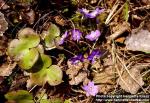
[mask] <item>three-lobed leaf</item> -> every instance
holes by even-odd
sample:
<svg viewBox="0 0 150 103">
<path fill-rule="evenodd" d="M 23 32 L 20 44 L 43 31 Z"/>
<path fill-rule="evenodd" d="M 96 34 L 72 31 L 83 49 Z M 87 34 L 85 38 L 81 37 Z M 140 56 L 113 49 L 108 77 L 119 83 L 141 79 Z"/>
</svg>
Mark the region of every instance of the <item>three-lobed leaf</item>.
<svg viewBox="0 0 150 103">
<path fill-rule="evenodd" d="M 45 68 L 36 73 L 32 73 L 30 77 L 30 80 L 31 84 L 35 84 L 40 85 L 40 86 L 45 84 L 47 81 L 50 85 L 54 86 L 60 84 L 62 81 L 62 75 L 63 75 L 62 71 L 59 66 L 55 65 L 51 65 L 49 68 Z"/>
<path fill-rule="evenodd" d="M 10 42 L 8 49 L 8 55 L 14 59 L 15 61 L 19 61 L 21 57 L 22 58 L 27 52 L 28 54 L 28 49 L 35 47 L 39 44 L 40 40 L 39 36 L 32 30 L 34 29 L 29 28 L 25 28 L 21 30 L 20 30 L 18 34 L 18 39 L 15 39 Z"/>
</svg>

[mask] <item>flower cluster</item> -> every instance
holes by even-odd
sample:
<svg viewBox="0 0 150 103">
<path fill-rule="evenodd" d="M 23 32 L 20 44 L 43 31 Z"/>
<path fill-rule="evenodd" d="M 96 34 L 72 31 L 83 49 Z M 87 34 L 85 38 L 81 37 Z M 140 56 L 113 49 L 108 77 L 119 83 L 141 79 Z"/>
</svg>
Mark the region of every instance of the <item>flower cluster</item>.
<svg viewBox="0 0 150 103">
<path fill-rule="evenodd" d="M 96 59 L 100 58 L 102 54 L 99 49 L 96 49 L 92 51 L 86 59 L 87 59 L 92 62 L 92 65 L 96 60 Z M 71 58 L 70 61 L 73 63 L 71 64 L 75 64 L 80 61 L 81 62 L 83 62 L 85 58 L 84 58 L 82 54 L 78 54 L 80 55 L 76 55 L 76 56 Z"/>
<path fill-rule="evenodd" d="M 65 32 L 60 39 L 59 44 L 60 45 L 62 45 L 64 43 L 65 39 L 67 39 L 68 36 L 72 38 L 69 38 L 74 41 L 77 41 L 78 44 L 80 40 L 84 38 L 92 42 L 97 41 L 101 35 L 100 29 L 99 31 L 98 29 L 90 31 L 89 33 L 84 36 L 83 33 L 83 32 L 76 28 L 73 29 Z M 94 64 L 96 60 L 100 58 L 102 53 L 101 53 L 99 49 L 95 49 L 93 50 L 89 53 L 88 57 L 85 58 L 82 54 L 79 54 L 69 59 L 69 63 L 71 63 L 71 66 L 78 66 L 78 64 L 80 64 L 85 65 L 83 64 L 87 62 L 85 61 L 91 62 L 91 64 Z M 88 10 L 84 8 L 80 9 L 79 8 L 80 13 L 84 15 L 85 18 L 91 18 L 89 19 L 93 18 L 92 19 L 94 18 L 104 11 L 104 9 L 101 9 L 97 7 L 95 10 L 91 11 Z M 85 85 L 82 87 L 85 92 L 86 92 L 86 96 L 95 96 L 98 92 L 98 86 L 94 85 L 94 83 L 95 82 L 91 81 L 86 85 Z M 81 66 L 82 69 L 85 66 Z M 77 70 L 76 75 L 78 72 Z M 74 78 L 74 75 L 73 76 Z"/>
<path fill-rule="evenodd" d="M 85 38 L 89 40 L 90 41 L 94 41 L 98 39 L 100 37 L 101 33 L 99 30 L 94 30 L 96 31 L 91 31 L 90 33 L 85 36 Z M 71 31 L 72 35 L 72 39 L 75 41 L 79 41 L 80 40 L 82 36 L 82 32 L 78 29 L 74 29 Z M 61 45 L 65 42 L 64 41 L 68 36 L 69 32 L 67 30 L 62 36 L 60 39 L 59 44 L 60 45 Z"/>
<path fill-rule="evenodd" d="M 84 8 L 80 9 L 79 8 L 80 13 L 81 13 L 87 18 L 94 18 L 98 15 L 104 11 L 104 9 L 101 9 L 97 7 L 96 9 L 90 12 L 90 11 Z M 99 30 L 94 30 L 96 31 L 91 31 L 90 33 L 85 36 L 85 38 L 89 40 L 90 41 L 94 41 L 98 39 L 100 37 L 101 33 Z M 77 41 L 77 42 L 81 39 L 82 35 L 82 32 L 78 29 L 72 29 L 71 32 L 72 36 L 72 40 Z M 60 37 L 59 45 L 61 45 L 65 42 L 64 41 L 68 36 L 69 32 L 67 31 L 63 34 L 65 35 L 62 35 L 61 39 Z"/>
</svg>

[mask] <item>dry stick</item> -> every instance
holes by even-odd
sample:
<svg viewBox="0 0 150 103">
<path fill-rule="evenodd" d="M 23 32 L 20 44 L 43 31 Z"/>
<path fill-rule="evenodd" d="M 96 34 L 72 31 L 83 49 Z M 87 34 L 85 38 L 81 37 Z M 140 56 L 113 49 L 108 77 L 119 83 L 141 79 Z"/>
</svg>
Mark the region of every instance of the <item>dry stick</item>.
<svg viewBox="0 0 150 103">
<path fill-rule="evenodd" d="M 80 49 L 76 43 L 70 40 L 66 40 L 76 46 L 79 51 Z"/>
<path fill-rule="evenodd" d="M 91 97 L 93 96 L 89 97 L 85 99 L 80 101 L 80 103 L 92 103 L 92 100 L 95 99 Z"/>
<path fill-rule="evenodd" d="M 75 29 L 75 26 L 71 19 L 68 20 L 71 22 L 71 23 L 74 29 Z"/>
<path fill-rule="evenodd" d="M 119 14 L 125 5 L 125 2 L 124 5 L 120 6 L 122 7 L 118 9 L 120 10 L 117 10 L 115 14 L 113 15 L 112 16 L 109 20 L 108 23 L 118 14 Z"/>
<path fill-rule="evenodd" d="M 148 70 L 143 73 L 142 72 L 142 77 L 149 73 L 150 71 L 150 69 Z"/>
<path fill-rule="evenodd" d="M 39 22 L 42 18 L 43 19 L 51 13 L 48 13 L 39 18 L 37 22 L 34 24 L 33 28 L 35 28 L 35 27 Z"/>
<path fill-rule="evenodd" d="M 128 85 L 123 79 L 120 72 L 119 71 L 118 67 L 115 65 L 116 70 L 117 68 L 117 72 L 120 78 L 127 87 L 130 92 L 130 87 L 129 89 Z M 113 58 L 113 63 L 115 64 L 116 62 L 115 56 L 116 58 L 116 56 L 114 52 L 116 51 L 114 50 L 115 48 L 113 43 L 112 45 L 112 49 L 111 53 Z"/>
<path fill-rule="evenodd" d="M 116 55 L 118 59 L 124 67 L 127 72 L 134 81 L 140 86 L 142 90 L 146 93 L 146 91 L 144 89 L 138 82 L 130 73 L 130 72 L 126 66 L 125 66 L 120 57 L 116 54 Z"/>
<path fill-rule="evenodd" d="M 127 60 L 127 63 L 130 63 L 133 59 L 134 61 L 134 58 L 138 58 L 138 56 L 145 56 L 142 54 L 137 54 L 139 55 L 135 55 L 131 57 Z M 137 60 L 138 59 L 136 59 L 136 60 Z"/>
<path fill-rule="evenodd" d="M 118 84 L 119 86 L 119 81 L 117 81 L 117 83 L 114 88 L 113 93 L 114 94 L 116 92 L 117 88 Z"/>
<path fill-rule="evenodd" d="M 63 48 L 63 50 L 73 55 L 74 56 L 76 55 L 72 52 L 68 50 Z"/>
<path fill-rule="evenodd" d="M 91 45 L 84 41 L 80 41 L 80 43 L 84 43 L 85 44 L 90 48 L 92 48 Z"/>
<path fill-rule="evenodd" d="M 5 2 L 3 5 L 2 4 L 0 8 L 1 8 L 10 0 L 4 1 Z"/>
<path fill-rule="evenodd" d="M 113 18 L 111 18 L 114 13 L 119 5 L 118 0 L 117 0 L 112 9 L 107 18 L 105 22 L 106 25 L 111 21 L 109 20 Z"/>
<path fill-rule="evenodd" d="M 28 91 L 30 92 L 36 87 L 39 85 L 35 85 Z"/>
<path fill-rule="evenodd" d="M 132 11 L 128 11 L 130 12 L 142 9 L 150 9 L 150 5 L 146 5 L 146 6 L 139 7 L 135 7 Z"/>
<path fill-rule="evenodd" d="M 44 92 L 42 96 L 40 97 L 38 101 L 35 100 L 35 103 L 40 103 L 41 99 L 42 101 L 42 97 L 43 97 L 45 92 Z M 41 89 L 42 92 L 44 89 L 44 84 Z"/>
<path fill-rule="evenodd" d="M 96 39 L 95 43 L 94 43 L 90 52 L 91 53 L 95 47 L 96 43 L 97 43 L 98 39 Z"/>
<path fill-rule="evenodd" d="M 78 90 L 71 88 L 71 90 L 77 93 L 82 93 L 84 94 L 87 93 L 81 90 Z"/>
<path fill-rule="evenodd" d="M 150 92 L 148 89 L 150 88 L 150 85 L 144 89 L 146 89 L 146 92 L 147 90 L 149 94 Z"/>
<path fill-rule="evenodd" d="M 98 7 L 102 1 L 103 0 L 99 0 L 97 4 Z"/>
<path fill-rule="evenodd" d="M 148 13 L 149 16 L 150 14 L 147 10 L 144 9 L 150 9 L 150 5 L 146 5 L 144 6 L 140 4 L 142 3 L 138 2 L 141 7 L 136 7 L 132 10 L 128 12 L 131 13 L 129 12 L 133 12 L 137 10 L 141 10 L 142 9 Z"/>
<path fill-rule="evenodd" d="M 117 84 L 116 83 L 115 90 L 114 90 L 115 93 L 116 89 L 119 83 L 119 81 L 117 81 Z M 133 64 L 132 62 L 127 67 L 129 66 L 130 67 Z M 123 74 L 124 71 L 121 72 L 120 74 Z M 128 89 L 130 89 L 128 88 Z M 125 81 L 124 81 L 125 82 Z M 128 86 L 127 87 L 128 87 Z"/>
</svg>

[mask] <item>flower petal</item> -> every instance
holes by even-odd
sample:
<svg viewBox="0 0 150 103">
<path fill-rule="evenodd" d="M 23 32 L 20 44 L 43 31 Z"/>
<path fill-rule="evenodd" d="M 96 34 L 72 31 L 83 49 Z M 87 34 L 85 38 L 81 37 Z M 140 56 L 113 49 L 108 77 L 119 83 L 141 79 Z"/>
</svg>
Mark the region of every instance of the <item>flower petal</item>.
<svg viewBox="0 0 150 103">
<path fill-rule="evenodd" d="M 90 55 L 89 55 L 87 59 L 90 61 L 92 61 L 92 65 L 95 61 L 95 59 L 100 57 L 101 55 L 101 53 L 99 49 L 96 49 L 92 51 Z"/>
<path fill-rule="evenodd" d="M 80 13 L 82 13 L 85 17 L 90 18 L 94 18 L 98 15 L 104 11 L 104 9 L 101 9 L 97 7 L 96 9 L 91 12 L 88 12 L 90 11 L 84 8 L 80 9 L 79 8 Z"/>
<path fill-rule="evenodd" d="M 81 8 L 83 9 L 79 9 L 80 13 L 85 14 L 83 15 L 90 13 L 88 12 L 90 11 L 85 8 Z"/>
<path fill-rule="evenodd" d="M 78 61 L 83 62 L 84 60 L 83 56 L 84 55 L 80 54 L 76 56 L 71 58 L 70 61 L 73 63 L 71 64 L 76 64 Z"/>
<path fill-rule="evenodd" d="M 94 86 L 94 82 L 92 81 L 93 82 L 89 82 L 88 85 L 89 87 L 93 87 Z"/>
<path fill-rule="evenodd" d="M 59 44 L 60 45 L 62 45 L 63 44 L 65 39 L 66 39 L 68 35 L 68 31 L 66 31 L 62 36 L 60 39 Z"/>
<path fill-rule="evenodd" d="M 96 31 L 91 31 L 89 34 L 85 36 L 85 38 L 91 41 L 94 41 L 99 38 L 101 34 L 99 30 L 94 30 Z"/>
<path fill-rule="evenodd" d="M 78 42 L 81 38 L 82 32 L 78 29 L 73 29 L 72 32 L 72 38 L 75 42 L 77 40 Z"/>
<path fill-rule="evenodd" d="M 95 8 L 97 9 L 88 14 L 89 19 L 90 18 L 94 18 L 98 15 L 104 11 L 104 9 Z"/>
</svg>

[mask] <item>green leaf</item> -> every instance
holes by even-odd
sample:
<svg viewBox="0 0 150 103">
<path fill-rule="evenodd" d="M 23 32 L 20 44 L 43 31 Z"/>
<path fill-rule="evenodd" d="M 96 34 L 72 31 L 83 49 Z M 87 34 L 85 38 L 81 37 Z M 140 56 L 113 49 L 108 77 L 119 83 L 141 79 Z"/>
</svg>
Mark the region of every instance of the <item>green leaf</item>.
<svg viewBox="0 0 150 103">
<path fill-rule="evenodd" d="M 19 90 L 17 91 L 7 92 L 9 93 L 5 94 L 5 98 L 9 101 L 10 100 L 15 101 L 17 103 L 34 103 L 32 95 L 27 91 L 23 90 Z"/>
<path fill-rule="evenodd" d="M 51 101 L 48 103 L 63 103 L 63 101 L 59 98 L 54 98 L 49 100 Z"/>
<path fill-rule="evenodd" d="M 44 89 L 42 89 L 38 91 L 37 90 L 35 98 L 37 99 L 36 102 L 37 103 L 49 103 L 48 96 L 46 93 L 46 90 Z"/>
<path fill-rule="evenodd" d="M 63 74 L 61 68 L 60 67 L 56 65 L 53 65 L 48 68 L 50 69 L 47 69 L 47 77 L 46 78 L 49 84 L 53 86 L 60 84 L 62 82 L 62 78 Z"/>
<path fill-rule="evenodd" d="M 52 66 L 52 60 L 48 55 L 42 54 L 41 55 L 41 56 L 43 64 L 44 64 L 42 69 L 47 69 L 51 64 Z"/>
<path fill-rule="evenodd" d="M 49 56 L 42 53 L 40 53 L 40 55 L 37 61 L 33 67 L 27 72 L 30 72 L 35 73 L 40 71 L 41 69 L 45 69 L 49 67 L 52 63 L 52 60 Z M 36 47 L 36 49 L 37 49 L 37 48 Z"/>
<path fill-rule="evenodd" d="M 46 73 L 46 69 L 48 69 L 52 63 L 52 61 L 50 57 L 44 54 L 41 54 L 41 59 L 37 64 L 36 62 L 37 66 L 36 64 L 34 68 L 33 66 L 33 70 L 35 68 L 40 68 L 40 71 L 36 72 L 37 73 L 32 73 L 30 77 L 30 80 L 31 84 L 35 84 L 42 85 L 46 83 L 46 80 L 44 79 L 46 75 L 45 71 Z M 40 65 L 43 64 L 42 66 Z M 37 79 L 38 77 L 38 81 Z"/>
<path fill-rule="evenodd" d="M 74 103 L 70 101 L 72 100 L 68 99 L 67 99 L 63 102 L 66 103 Z"/>
<path fill-rule="evenodd" d="M 32 68 L 37 61 L 39 57 L 39 54 L 37 49 L 35 48 L 33 48 L 27 51 L 29 52 L 25 53 L 27 54 L 23 56 L 18 63 L 19 67 L 20 67 L 25 70 L 28 70 Z"/>
<path fill-rule="evenodd" d="M 127 1 L 124 5 L 123 12 L 123 16 L 125 21 L 128 21 L 129 15 L 128 11 L 129 13 L 129 5 Z"/>
<path fill-rule="evenodd" d="M 55 44 L 55 38 L 59 36 L 60 36 L 60 31 L 58 27 L 54 24 L 51 23 L 51 24 L 48 30 L 43 32 L 42 34 L 45 44 L 46 48 L 51 49 L 56 47 Z"/>
<path fill-rule="evenodd" d="M 59 66 L 55 65 L 53 65 L 48 68 L 44 68 L 40 70 L 40 71 L 36 73 L 32 73 L 30 77 L 30 80 L 31 84 L 44 85 L 47 81 L 50 85 L 54 86 L 60 84 L 62 81 L 62 74 L 63 76 L 62 71 Z"/>
<path fill-rule="evenodd" d="M 45 84 L 46 83 L 46 79 L 45 78 L 47 74 L 46 75 L 46 70 L 45 69 L 41 69 L 39 72 L 33 73 L 30 75 L 30 79 L 29 82 L 30 80 L 30 85 L 37 85 L 41 86 Z M 38 79 L 37 80 L 37 78 L 38 78 Z"/>
<path fill-rule="evenodd" d="M 49 103 L 51 102 L 47 99 L 42 99 L 41 98 L 40 103 Z"/>
<path fill-rule="evenodd" d="M 15 61 L 19 61 L 21 57 L 22 58 L 27 52 L 28 54 L 28 49 L 35 47 L 39 44 L 40 40 L 39 36 L 32 30 L 34 29 L 26 28 L 21 30 L 20 30 L 18 34 L 18 39 L 15 39 L 11 41 L 8 47 L 8 55 L 14 59 Z"/>
</svg>

